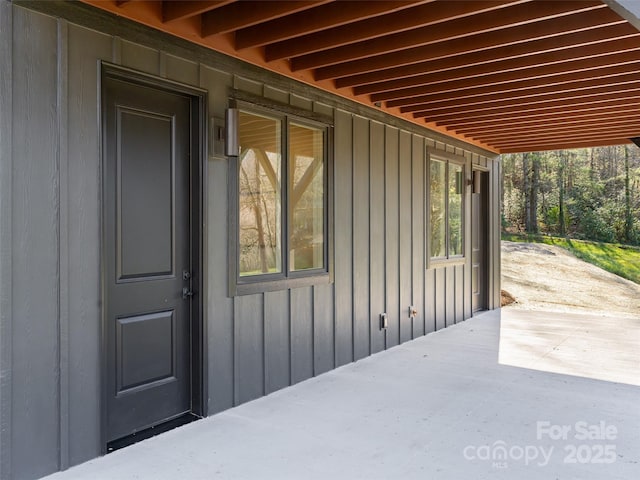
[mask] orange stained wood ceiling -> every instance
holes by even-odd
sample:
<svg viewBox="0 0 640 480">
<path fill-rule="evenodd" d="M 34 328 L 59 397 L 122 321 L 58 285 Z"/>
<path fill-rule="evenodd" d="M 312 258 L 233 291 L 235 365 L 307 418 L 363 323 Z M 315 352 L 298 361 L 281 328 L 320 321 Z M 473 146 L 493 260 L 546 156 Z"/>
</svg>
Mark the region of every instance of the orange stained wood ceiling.
<svg viewBox="0 0 640 480">
<path fill-rule="evenodd" d="M 481 0 L 269 1 L 227 0 L 197 1 L 148 1 L 82 0 L 97 7 L 373 107 L 415 123 L 499 153 L 520 152 L 630 143 L 628 138 L 640 136 L 640 31 L 602 1 Z"/>
</svg>

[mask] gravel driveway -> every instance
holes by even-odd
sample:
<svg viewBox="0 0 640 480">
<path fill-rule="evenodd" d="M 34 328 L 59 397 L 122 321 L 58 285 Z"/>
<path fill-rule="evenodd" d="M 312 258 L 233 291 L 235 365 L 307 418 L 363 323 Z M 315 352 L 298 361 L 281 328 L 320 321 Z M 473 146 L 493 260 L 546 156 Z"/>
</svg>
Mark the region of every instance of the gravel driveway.
<svg viewBox="0 0 640 480">
<path fill-rule="evenodd" d="M 517 302 L 508 308 L 569 312 L 588 312 L 599 315 L 633 317 L 640 318 L 640 285 L 608 272 L 581 260 L 560 247 L 543 244 L 502 241 L 502 288 L 515 297 Z"/>
</svg>

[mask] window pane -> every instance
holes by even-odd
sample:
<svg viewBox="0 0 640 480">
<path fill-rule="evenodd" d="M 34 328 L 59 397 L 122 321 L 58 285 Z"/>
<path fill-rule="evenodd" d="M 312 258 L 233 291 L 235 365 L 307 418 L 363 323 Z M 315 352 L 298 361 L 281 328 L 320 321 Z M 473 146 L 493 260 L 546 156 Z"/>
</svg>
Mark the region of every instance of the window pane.
<svg viewBox="0 0 640 480">
<path fill-rule="evenodd" d="M 281 164 L 281 121 L 241 111 L 239 117 L 239 259 L 239 275 L 243 276 L 282 272 L 281 243 Z"/>
<path fill-rule="evenodd" d="M 288 195 L 290 218 L 289 239 L 290 255 L 289 259 L 290 269 L 294 271 L 324 268 L 325 237 L 324 226 L 324 206 L 325 202 L 324 181 L 324 144 L 323 131 L 305 126 L 291 124 L 289 132 L 289 188 Z"/>
<path fill-rule="evenodd" d="M 432 160 L 430 163 L 430 234 L 431 257 L 446 257 L 446 242 L 445 221 L 446 207 L 445 203 L 446 173 L 446 165 L 444 161 Z"/>
<path fill-rule="evenodd" d="M 462 211 L 463 205 L 462 201 L 463 197 L 464 185 L 463 167 L 450 163 L 449 168 L 449 256 L 463 255 L 463 218 Z"/>
</svg>

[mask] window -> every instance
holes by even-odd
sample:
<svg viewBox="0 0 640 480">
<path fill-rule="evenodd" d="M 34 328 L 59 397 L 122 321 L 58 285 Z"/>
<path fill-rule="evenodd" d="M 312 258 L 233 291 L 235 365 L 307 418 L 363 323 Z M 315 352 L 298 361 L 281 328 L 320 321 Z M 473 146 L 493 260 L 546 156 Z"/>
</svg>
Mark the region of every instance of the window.
<svg viewBox="0 0 640 480">
<path fill-rule="evenodd" d="M 300 284 L 314 277 L 328 277 L 328 203 L 327 126 L 296 117 L 258 110 L 240 109 L 238 113 L 238 156 L 236 162 L 237 185 L 234 193 L 237 209 L 236 246 L 235 283 L 236 294 L 284 288 L 292 284 Z"/>
<path fill-rule="evenodd" d="M 433 261 L 460 258 L 464 257 L 464 193 L 466 184 L 463 165 L 444 158 L 432 156 L 430 160 L 429 177 L 429 199 L 430 257 Z"/>
</svg>

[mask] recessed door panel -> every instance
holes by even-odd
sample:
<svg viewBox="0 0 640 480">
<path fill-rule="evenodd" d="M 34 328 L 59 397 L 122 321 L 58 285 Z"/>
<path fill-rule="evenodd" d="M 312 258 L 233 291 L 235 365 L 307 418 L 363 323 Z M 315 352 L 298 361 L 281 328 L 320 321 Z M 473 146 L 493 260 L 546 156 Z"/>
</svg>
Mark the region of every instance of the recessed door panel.
<svg viewBox="0 0 640 480">
<path fill-rule="evenodd" d="M 172 275 L 174 259 L 173 243 L 174 201 L 173 195 L 174 187 L 174 117 L 150 112 L 117 107 L 117 114 L 117 225 L 118 241 L 117 245 L 118 281 L 154 276 Z M 155 139 L 150 143 L 149 138 Z"/>
<path fill-rule="evenodd" d="M 174 312 L 169 311 L 116 319 L 116 372 L 117 396 L 171 381 L 175 381 L 176 350 Z"/>
<path fill-rule="evenodd" d="M 191 168 L 191 97 L 157 88 L 108 77 L 103 79 L 104 161 L 104 257 L 106 364 L 106 441 L 110 442 L 179 416 L 191 410 L 191 296 L 183 296 L 183 288 L 190 290 L 192 270 L 190 249 L 192 234 L 190 202 Z"/>
</svg>

